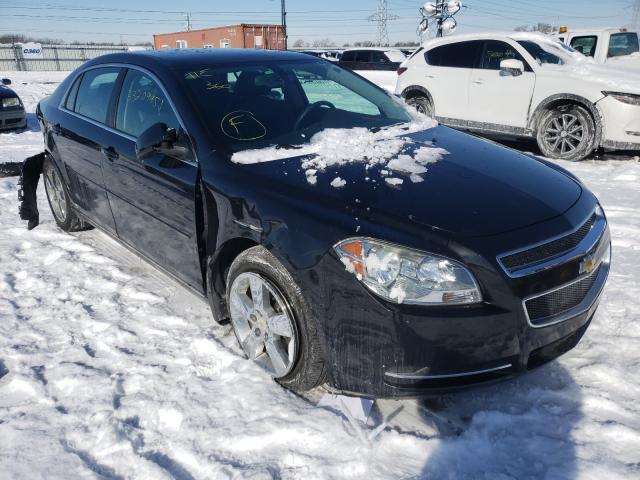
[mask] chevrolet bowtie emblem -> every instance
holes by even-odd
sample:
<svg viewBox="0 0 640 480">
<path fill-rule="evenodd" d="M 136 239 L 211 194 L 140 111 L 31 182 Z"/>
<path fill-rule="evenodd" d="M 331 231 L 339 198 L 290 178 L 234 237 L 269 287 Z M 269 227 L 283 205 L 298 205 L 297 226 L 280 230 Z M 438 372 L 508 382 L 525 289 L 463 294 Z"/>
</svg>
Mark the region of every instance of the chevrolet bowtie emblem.
<svg viewBox="0 0 640 480">
<path fill-rule="evenodd" d="M 580 264 L 579 274 L 588 274 L 592 272 L 597 266 L 596 258 L 595 257 L 595 252 L 586 256 Z"/>
</svg>

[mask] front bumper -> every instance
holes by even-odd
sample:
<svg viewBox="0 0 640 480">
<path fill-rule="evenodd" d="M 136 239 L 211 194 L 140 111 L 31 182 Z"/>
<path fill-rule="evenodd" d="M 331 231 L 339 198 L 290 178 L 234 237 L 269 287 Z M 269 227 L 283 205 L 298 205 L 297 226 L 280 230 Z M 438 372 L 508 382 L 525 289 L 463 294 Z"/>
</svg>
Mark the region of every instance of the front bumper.
<svg viewBox="0 0 640 480">
<path fill-rule="evenodd" d="M 619 101 L 614 98 L 607 96 L 597 103 L 604 117 L 604 130 L 602 138 L 602 146 L 609 149 L 640 151 L 640 106 L 629 105 Z"/>
<path fill-rule="evenodd" d="M 477 264 L 472 269 L 482 287 L 485 303 L 460 307 L 428 307 L 390 304 L 379 299 L 353 278 L 339 261 L 327 262 L 325 275 L 332 280 L 325 295 L 327 306 L 318 316 L 324 318 L 325 340 L 328 355 L 330 386 L 342 392 L 377 398 L 416 397 L 438 395 L 475 385 L 505 379 L 542 365 L 574 347 L 585 332 L 597 308 L 609 271 L 609 263 L 601 262 L 596 270 L 581 274 L 584 256 L 566 262 L 552 269 L 524 277 L 511 278 L 503 273 L 498 265 Z M 595 276 L 582 300 L 554 317 L 534 325 L 529 320 L 524 302 L 530 298 L 555 291 L 560 287 L 570 287 L 575 278 Z M 610 248 L 610 234 L 607 226 L 589 253 L 603 259 L 605 249 Z"/>
<path fill-rule="evenodd" d="M 26 118 L 26 114 L 24 110 L 0 110 L 0 130 L 9 129 L 17 129 L 26 127 L 27 123 Z"/>
</svg>

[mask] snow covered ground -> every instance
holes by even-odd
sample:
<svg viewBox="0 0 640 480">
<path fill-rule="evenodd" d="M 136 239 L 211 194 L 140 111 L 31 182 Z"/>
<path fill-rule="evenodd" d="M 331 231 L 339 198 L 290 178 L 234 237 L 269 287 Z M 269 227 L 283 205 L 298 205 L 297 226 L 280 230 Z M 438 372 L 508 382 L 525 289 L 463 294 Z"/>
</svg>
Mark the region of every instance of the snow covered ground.
<svg viewBox="0 0 640 480">
<path fill-rule="evenodd" d="M 17 178 L 0 178 L 0 479 L 56 478 L 295 479 L 389 478 L 414 479 L 640 479 L 640 189 L 640 162 L 611 160 L 562 165 L 576 173 L 600 197 L 611 224 L 614 252 L 611 276 L 598 313 L 581 344 L 559 360 L 515 380 L 429 401 L 377 401 L 366 426 L 355 425 L 332 410 L 316 406 L 321 389 L 304 399 L 280 388 L 259 368 L 244 359 L 229 328 L 215 325 L 206 304 L 96 230 L 69 235 L 57 230 L 40 188 L 41 225 L 29 233 L 17 216 Z M 0 162 L 22 158 L 41 149 L 41 136 L 35 131 L 0 135 Z M 11 75 L 30 112 L 40 96 L 52 90 L 52 85 L 40 83 L 58 74 Z M 388 426 L 379 432 L 374 429 L 387 419 Z"/>
</svg>

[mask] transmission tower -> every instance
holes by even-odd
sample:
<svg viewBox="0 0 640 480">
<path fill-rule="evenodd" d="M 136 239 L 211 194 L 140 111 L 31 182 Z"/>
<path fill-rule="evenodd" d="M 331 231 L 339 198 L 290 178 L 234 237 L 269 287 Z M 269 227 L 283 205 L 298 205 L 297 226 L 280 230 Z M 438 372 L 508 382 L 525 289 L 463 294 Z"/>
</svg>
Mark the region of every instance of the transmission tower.
<svg viewBox="0 0 640 480">
<path fill-rule="evenodd" d="M 391 15 L 388 13 L 387 0 L 378 0 L 378 5 L 377 12 L 369 17 L 368 18 L 369 21 L 376 22 L 378 26 L 377 42 L 378 46 L 388 46 L 389 42 L 387 25 L 388 21 L 398 20 L 399 17 L 395 15 Z"/>
<path fill-rule="evenodd" d="M 633 27 L 637 29 L 640 28 L 640 0 L 636 0 L 633 8 L 633 12 L 632 17 Z"/>
</svg>

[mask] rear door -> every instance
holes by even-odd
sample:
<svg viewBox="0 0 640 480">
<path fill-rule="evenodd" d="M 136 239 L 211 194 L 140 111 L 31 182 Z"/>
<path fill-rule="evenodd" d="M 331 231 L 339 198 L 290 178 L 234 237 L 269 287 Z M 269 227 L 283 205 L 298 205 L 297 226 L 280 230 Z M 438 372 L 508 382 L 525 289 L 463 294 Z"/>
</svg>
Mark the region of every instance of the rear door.
<svg viewBox="0 0 640 480">
<path fill-rule="evenodd" d="M 512 45 L 503 41 L 489 40 L 484 43 L 479 68 L 472 71 L 469 94 L 469 120 L 490 125 L 481 127 L 491 130 L 495 126 L 505 126 L 519 128 L 526 128 L 529 110 L 535 86 L 535 74 L 526 60 Z M 516 59 L 522 61 L 525 67 L 525 72 L 519 76 L 500 70 L 500 62 L 508 59 Z"/>
<path fill-rule="evenodd" d="M 131 68 L 126 71 L 119 96 L 113 122 L 114 133 L 108 144 L 103 145 L 104 150 L 109 152 L 105 172 L 106 187 L 115 218 L 119 237 L 162 267 L 196 289 L 202 291 L 202 280 L 196 234 L 196 216 L 195 203 L 198 167 L 191 143 L 165 91 L 154 76 L 144 71 Z M 138 136 L 155 123 L 163 123 L 178 132 L 178 144 L 188 149 L 187 159 L 180 160 L 158 153 L 141 161 L 136 158 L 135 144 Z"/>
<path fill-rule="evenodd" d="M 482 41 L 468 41 L 443 45 L 427 51 L 423 54 L 424 63 L 416 58 L 410 65 L 410 71 L 417 67 L 417 72 L 412 72 L 417 85 L 424 86 L 432 96 L 435 110 L 435 115 L 440 118 L 447 119 L 468 120 L 469 94 L 469 84 L 473 68 L 477 63 Z"/>
<path fill-rule="evenodd" d="M 57 145 L 69 181 L 72 200 L 90 219 L 94 223 L 115 235 L 115 225 L 105 189 L 103 171 L 104 156 L 101 149 L 104 142 L 109 135 L 107 121 L 118 79 L 123 69 L 116 67 L 101 67 L 87 70 L 74 82 L 60 109 L 68 114 L 64 121 L 53 126 Z"/>
</svg>

